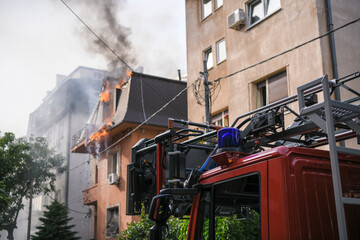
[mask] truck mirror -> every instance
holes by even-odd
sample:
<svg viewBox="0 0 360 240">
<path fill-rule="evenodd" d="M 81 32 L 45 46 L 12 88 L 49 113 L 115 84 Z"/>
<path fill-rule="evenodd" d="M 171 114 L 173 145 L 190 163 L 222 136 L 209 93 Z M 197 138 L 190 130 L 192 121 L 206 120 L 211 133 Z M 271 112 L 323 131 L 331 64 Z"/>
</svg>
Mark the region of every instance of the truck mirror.
<svg viewBox="0 0 360 240">
<path fill-rule="evenodd" d="M 172 214 L 172 208 L 173 198 L 171 195 L 167 194 L 162 194 L 164 195 L 158 195 L 153 198 L 150 207 L 149 215 L 149 219 L 153 220 L 157 223 L 164 224 Z"/>
</svg>

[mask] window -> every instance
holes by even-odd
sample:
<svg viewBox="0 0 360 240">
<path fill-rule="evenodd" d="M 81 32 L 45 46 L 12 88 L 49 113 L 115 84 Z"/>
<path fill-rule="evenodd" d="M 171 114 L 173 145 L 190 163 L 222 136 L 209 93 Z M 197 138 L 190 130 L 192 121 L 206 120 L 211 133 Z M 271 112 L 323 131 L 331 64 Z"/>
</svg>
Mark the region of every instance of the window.
<svg viewBox="0 0 360 240">
<path fill-rule="evenodd" d="M 212 0 L 202 0 L 202 19 L 204 19 L 212 13 Z"/>
<path fill-rule="evenodd" d="M 199 208 L 196 231 L 196 239 L 222 239 L 224 235 L 230 239 L 242 239 L 251 231 L 251 239 L 261 239 L 260 206 L 260 173 L 254 173 L 234 179 L 228 180 L 224 182 L 214 184 L 211 190 L 203 190 L 199 204 Z"/>
<path fill-rule="evenodd" d="M 281 8 L 280 0 L 257 0 L 247 3 L 248 21 L 248 25 L 250 26 L 254 24 L 275 12 L 276 11 Z"/>
<path fill-rule="evenodd" d="M 119 152 L 116 152 L 112 153 L 108 161 L 108 175 L 114 173 L 118 175 L 119 175 L 120 171 L 120 156 Z"/>
<path fill-rule="evenodd" d="M 224 39 L 220 40 L 220 41 L 216 43 L 217 55 L 217 62 L 218 64 L 225 60 L 226 60 L 226 51 L 225 40 Z"/>
<path fill-rule="evenodd" d="M 223 7 L 223 0 L 215 0 L 215 9 L 217 9 L 221 7 L 222 5 Z"/>
<path fill-rule="evenodd" d="M 115 207 L 109 208 L 107 209 L 106 224 L 106 237 L 117 237 L 115 236 L 119 234 L 119 207 L 117 206 Z"/>
<path fill-rule="evenodd" d="M 257 108 L 261 107 L 279 100 L 288 96 L 287 85 L 287 80 L 286 71 L 280 73 L 270 77 L 258 83 L 257 84 Z"/>
<path fill-rule="evenodd" d="M 211 117 L 211 121 L 213 125 L 221 126 L 226 127 L 230 126 L 229 125 L 229 119 L 228 110 L 227 110 L 225 111 L 224 111 Z"/>
<path fill-rule="evenodd" d="M 207 67 L 208 70 L 212 68 L 213 66 L 213 56 L 212 49 L 211 47 L 209 48 L 203 52 L 203 57 L 205 61 L 206 59 L 207 65 L 206 63 Z"/>
</svg>

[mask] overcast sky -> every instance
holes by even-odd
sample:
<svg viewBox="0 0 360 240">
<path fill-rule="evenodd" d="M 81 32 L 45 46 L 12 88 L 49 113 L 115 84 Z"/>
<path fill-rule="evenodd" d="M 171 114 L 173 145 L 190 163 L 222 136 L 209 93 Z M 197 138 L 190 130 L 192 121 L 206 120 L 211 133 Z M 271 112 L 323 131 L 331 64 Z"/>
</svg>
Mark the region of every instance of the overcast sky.
<svg viewBox="0 0 360 240">
<path fill-rule="evenodd" d="M 29 114 L 40 105 L 47 92 L 55 87 L 55 78 L 56 74 L 68 75 L 79 66 L 83 66 L 104 69 L 109 62 L 102 53 L 107 50 L 99 49 L 97 53 L 89 51 L 86 46 L 95 40 L 60 0 L 0 0 L 0 128 L 0 132 L 14 132 L 19 137 L 26 135 Z M 186 73 L 185 6 L 185 1 L 173 0 L 130 0 L 126 1 L 116 0 L 122 3 L 117 10 L 117 21 L 123 26 L 129 28 L 128 40 L 131 44 L 131 52 L 137 60 L 136 66 L 130 67 L 144 66 L 145 73 L 173 78 L 177 78 L 177 69 L 181 69 L 182 73 Z M 95 18 L 91 19 L 92 11 L 85 11 L 87 6 L 78 2 L 85 2 L 88 0 L 64 0 L 90 27 L 100 20 Z M 98 30 L 94 25 L 94 31 Z"/>
</svg>

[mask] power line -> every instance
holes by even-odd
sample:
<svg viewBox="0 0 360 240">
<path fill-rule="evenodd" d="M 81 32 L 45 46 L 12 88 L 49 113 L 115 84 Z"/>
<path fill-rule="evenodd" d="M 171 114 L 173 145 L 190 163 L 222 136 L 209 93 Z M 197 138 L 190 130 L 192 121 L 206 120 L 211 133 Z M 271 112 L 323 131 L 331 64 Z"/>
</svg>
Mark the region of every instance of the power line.
<svg viewBox="0 0 360 240">
<path fill-rule="evenodd" d="M 109 149 L 113 147 L 123 140 L 129 136 L 150 120 L 165 108 L 171 103 L 179 97 L 183 92 L 187 91 L 187 89 L 194 85 L 195 82 L 196 83 L 196 80 L 194 83 L 191 84 L 185 88 L 181 91 L 162 107 L 154 113 L 148 118 L 131 131 L 121 138 L 114 143 L 109 146 L 99 153 L 99 155 L 103 153 Z"/>
<path fill-rule="evenodd" d="M 65 0 L 60 0 L 73 14 L 92 34 L 110 51 L 123 63 L 126 67 L 132 71 L 134 70 L 117 54 L 116 53 L 115 51 L 108 46 L 108 44 L 103 41 L 88 25 L 72 10 L 64 1 Z"/>
<path fill-rule="evenodd" d="M 219 79 L 213 80 L 216 82 L 222 80 L 220 79 L 225 79 L 230 77 L 247 70 L 276 58 L 280 56 L 290 52 L 308 44 L 324 37 L 330 34 L 348 26 L 357 22 L 360 21 L 360 18 L 358 18 L 341 26 L 325 33 L 317 37 L 305 42 L 287 50 L 280 53 L 271 57 L 254 64 L 239 70 L 223 77 L 217 78 Z"/>
</svg>

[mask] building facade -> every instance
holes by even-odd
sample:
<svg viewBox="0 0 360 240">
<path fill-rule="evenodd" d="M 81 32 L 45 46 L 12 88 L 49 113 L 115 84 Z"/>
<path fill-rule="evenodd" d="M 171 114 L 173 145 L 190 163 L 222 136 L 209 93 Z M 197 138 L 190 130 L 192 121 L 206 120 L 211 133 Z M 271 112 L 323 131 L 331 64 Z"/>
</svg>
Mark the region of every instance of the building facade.
<svg viewBox="0 0 360 240">
<path fill-rule="evenodd" d="M 89 227 L 91 239 L 116 239 L 116 235 L 127 228 L 127 223 L 139 219 L 139 216 L 126 216 L 127 166 L 131 161 L 131 149 L 141 138 L 151 138 L 168 129 L 168 117 L 186 119 L 187 115 L 187 100 L 186 91 L 168 105 L 163 107 L 180 92 L 186 88 L 186 82 L 166 79 L 134 72 L 129 72 L 122 77 L 108 77 L 103 80 L 100 99 L 95 107 L 86 127 L 74 136 L 74 143 L 71 152 L 80 153 L 91 152 L 92 156 L 89 162 L 91 175 L 90 187 L 83 189 L 83 203 L 91 208 L 90 221 Z"/>
<path fill-rule="evenodd" d="M 69 210 L 69 216 L 74 219 L 70 222 L 76 226 L 72 229 L 78 232 L 78 236 L 82 239 L 88 239 L 89 207 L 82 205 L 82 197 L 81 190 L 89 186 L 89 180 L 90 176 L 87 161 L 90 159 L 88 154 L 81 155 L 70 153 L 71 140 L 73 135 L 79 128 L 85 124 L 89 117 L 91 112 L 97 101 L 100 91 L 102 79 L 107 73 L 104 71 L 80 66 L 67 76 L 57 75 L 56 86 L 52 91 L 48 92 L 41 105 L 33 112 L 29 115 L 28 131 L 27 135 L 37 137 L 46 137 L 49 148 L 53 148 L 58 153 L 62 154 L 68 169 L 65 173 L 58 175 L 55 183 L 56 191 L 49 196 L 41 195 L 33 197 L 32 205 L 31 234 L 35 234 L 36 228 L 42 223 L 38 220 L 42 215 L 42 211 L 46 210 L 45 206 L 50 204 L 55 198 L 66 205 Z M 28 222 L 28 214 L 29 201 L 24 202 L 25 208 L 20 212 L 17 223 L 17 228 L 14 232 L 15 239 L 26 239 Z"/>
<path fill-rule="evenodd" d="M 186 0 L 187 58 L 188 84 L 193 84 L 199 77 L 199 71 L 204 71 L 204 59 L 207 65 L 210 88 L 213 92 L 211 98 L 211 122 L 220 125 L 231 125 L 235 118 L 240 115 L 288 96 L 295 95 L 298 86 L 327 74 L 331 80 L 334 75 L 334 64 L 340 78 L 359 70 L 360 63 L 359 52 L 360 42 L 356 40 L 360 37 L 360 25 L 359 21 L 334 32 L 334 47 L 335 51 L 331 52 L 331 44 L 328 36 L 303 44 L 328 32 L 329 26 L 329 12 L 332 16 L 334 30 L 335 29 L 359 17 L 360 2 L 356 0 L 319 0 L 303 1 L 281 0 Z M 202 84 L 198 83 L 193 94 L 188 94 L 188 118 L 199 123 L 204 121 L 204 109 L 202 99 L 198 97 L 203 91 Z M 292 103 L 290 107 L 297 111 L 297 103 Z M 347 93 L 341 93 L 341 99 L 349 97 Z M 335 52 L 337 61 L 331 59 Z M 287 126 L 293 119 L 287 119 Z M 328 6 L 332 6 L 330 12 Z M 202 104 L 192 104 L 197 102 Z"/>
</svg>

